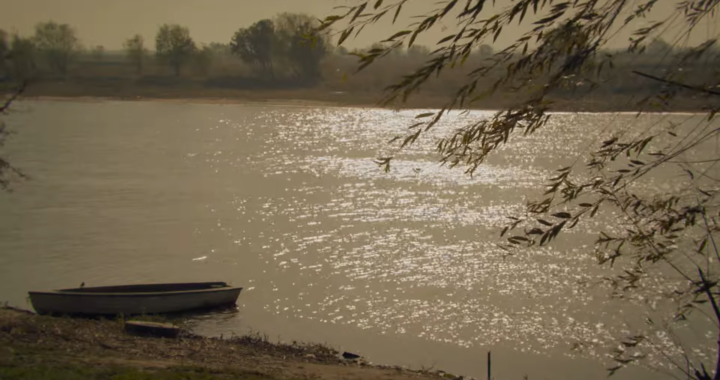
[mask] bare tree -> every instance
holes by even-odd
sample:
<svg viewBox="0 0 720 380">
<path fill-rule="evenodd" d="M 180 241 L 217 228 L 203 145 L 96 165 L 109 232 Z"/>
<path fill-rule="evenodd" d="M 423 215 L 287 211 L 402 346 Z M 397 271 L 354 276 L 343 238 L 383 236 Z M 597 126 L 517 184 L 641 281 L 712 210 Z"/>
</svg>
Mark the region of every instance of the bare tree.
<svg viewBox="0 0 720 380">
<path fill-rule="evenodd" d="M 0 157 L 0 190 L 9 191 L 11 182 L 15 178 L 25 178 L 26 176 L 17 168 L 11 164 L 8 160 L 1 156 Z M 25 89 L 25 82 L 11 92 L 10 95 L 5 98 L 2 104 L 0 104 L 0 118 L 7 113 L 12 103 Z M 0 119 L 0 148 L 4 147 L 6 141 L 11 134 L 8 130 L 4 120 Z"/>
</svg>

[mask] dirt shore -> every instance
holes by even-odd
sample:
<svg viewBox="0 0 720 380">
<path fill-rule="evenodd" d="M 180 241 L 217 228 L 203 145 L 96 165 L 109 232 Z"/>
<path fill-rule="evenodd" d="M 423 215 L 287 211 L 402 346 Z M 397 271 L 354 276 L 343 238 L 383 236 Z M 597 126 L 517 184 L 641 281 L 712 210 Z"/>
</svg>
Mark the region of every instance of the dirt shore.
<svg viewBox="0 0 720 380">
<path fill-rule="evenodd" d="M 8 308 L 0 308 L 0 379 L 15 378 L 19 379 L 44 378 L 46 373 L 63 374 L 62 379 L 109 378 L 136 379 L 204 379 L 208 378 L 271 379 L 367 380 L 454 379 L 455 376 L 438 371 L 412 371 L 398 367 L 372 365 L 361 360 L 346 360 L 336 351 L 323 345 L 295 343 L 277 344 L 257 335 L 210 338 L 198 336 L 184 331 L 178 338 L 170 339 L 131 336 L 125 333 L 122 320 L 63 318 L 39 316 L 29 312 Z"/>
</svg>

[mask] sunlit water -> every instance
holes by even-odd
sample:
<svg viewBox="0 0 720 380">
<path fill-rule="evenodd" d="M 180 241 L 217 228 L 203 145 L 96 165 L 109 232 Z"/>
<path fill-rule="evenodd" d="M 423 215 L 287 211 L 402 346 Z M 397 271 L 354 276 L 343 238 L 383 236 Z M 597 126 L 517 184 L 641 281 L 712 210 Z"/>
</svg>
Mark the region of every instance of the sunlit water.
<svg viewBox="0 0 720 380">
<path fill-rule="evenodd" d="M 697 124 L 700 118 L 689 115 L 648 116 L 597 114 L 557 114 L 544 132 L 517 140 L 497 153 L 472 176 L 438 165 L 433 150 L 436 139 L 467 120 L 490 116 L 482 112 L 452 116 L 398 158 L 386 174 L 371 159 L 388 152 L 387 140 L 404 131 L 417 113 L 367 109 L 240 105 L 167 104 L 147 102 L 21 102 L 6 122 L 17 133 L 4 149 L 13 162 L 32 178 L 15 184 L 13 194 L 0 194 L 0 299 L 27 308 L 27 290 L 126 283 L 221 280 L 244 287 L 237 312 L 198 316 L 192 324 L 196 332 L 212 335 L 260 331 L 275 339 L 325 342 L 339 349 L 362 353 L 374 362 L 436 368 L 480 378 L 485 372 L 485 354 L 492 349 L 494 378 L 605 378 L 606 355 L 623 335 L 642 328 L 645 317 L 662 300 L 658 293 L 612 301 L 601 277 L 613 273 L 596 265 L 593 243 L 598 228 L 617 229 L 610 212 L 560 237 L 553 246 L 504 257 L 498 235 L 508 216 L 522 212 L 524 203 L 539 196 L 546 178 L 553 170 L 571 163 L 609 130 L 620 130 L 634 124 L 638 132 L 666 122 Z M 647 181 L 640 189 L 668 190 L 687 185 L 681 173 L 666 173 L 666 178 Z M 703 324 L 689 327 L 698 346 L 713 340 L 711 329 Z M 620 378 L 657 378 L 658 374 L 636 367 L 619 373 Z M 663 368 L 662 358 L 652 356 L 644 363 Z"/>
</svg>

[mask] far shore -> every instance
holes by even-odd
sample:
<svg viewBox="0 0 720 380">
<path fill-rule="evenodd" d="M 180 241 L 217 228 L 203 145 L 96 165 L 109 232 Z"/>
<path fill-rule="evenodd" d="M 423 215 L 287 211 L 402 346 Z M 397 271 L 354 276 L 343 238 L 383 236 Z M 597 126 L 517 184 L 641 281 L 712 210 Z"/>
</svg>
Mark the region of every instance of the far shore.
<svg viewBox="0 0 720 380">
<path fill-rule="evenodd" d="M 292 89 L 266 89 L 250 90 L 171 87 L 173 88 L 147 86 L 107 87 L 82 86 L 75 83 L 56 82 L 32 84 L 21 97 L 20 100 L 90 102 L 111 101 L 146 101 L 171 103 L 224 104 L 261 104 L 287 106 L 326 107 L 349 107 L 378 108 L 383 94 L 379 92 L 350 92 L 321 87 Z M 642 109 L 634 102 L 627 97 L 567 99 L 559 98 L 552 99 L 551 112 L 644 112 L 703 112 L 703 102 L 688 98 L 680 98 L 671 109 L 646 108 Z M 450 97 L 421 91 L 409 98 L 406 102 L 385 107 L 395 109 L 440 109 L 447 105 Z M 476 102 L 463 109 L 480 110 L 501 110 L 511 107 L 515 99 L 509 95 Z"/>
<path fill-rule="evenodd" d="M 239 98 L 215 98 L 211 97 L 181 98 L 139 97 L 134 98 L 98 96 L 25 96 L 18 100 L 33 101 L 68 102 L 83 103 L 98 103 L 110 101 L 145 102 L 180 104 L 244 105 L 260 105 L 290 107 L 320 107 L 327 108 L 331 107 L 348 108 L 377 109 L 424 110 L 436 110 L 441 109 L 443 105 L 433 106 L 422 106 L 384 107 L 377 103 L 360 104 L 302 99 L 282 98 L 253 99 Z M 635 114 L 642 111 L 638 109 L 626 108 L 608 109 L 604 107 L 577 109 L 573 107 L 555 107 L 549 112 L 558 113 L 620 113 Z M 706 110 L 690 107 L 682 109 L 677 109 L 665 111 L 649 110 L 642 110 L 643 113 L 704 114 Z M 496 112 L 502 108 L 481 108 L 471 107 L 470 110 Z"/>
<path fill-rule="evenodd" d="M 283 106 L 320 107 L 350 107 L 350 105 L 344 104 L 337 102 L 300 99 L 275 99 L 271 98 L 265 99 L 233 98 L 217 97 L 199 97 L 175 98 L 153 97 L 143 97 L 139 96 L 132 98 L 124 97 L 120 96 L 116 97 L 102 96 L 44 96 L 23 96 L 19 100 L 40 101 L 74 102 L 83 103 L 95 103 L 109 101 L 148 102 L 169 103 L 198 104 L 214 104 L 223 105 L 246 104 L 259 104 Z"/>
</svg>

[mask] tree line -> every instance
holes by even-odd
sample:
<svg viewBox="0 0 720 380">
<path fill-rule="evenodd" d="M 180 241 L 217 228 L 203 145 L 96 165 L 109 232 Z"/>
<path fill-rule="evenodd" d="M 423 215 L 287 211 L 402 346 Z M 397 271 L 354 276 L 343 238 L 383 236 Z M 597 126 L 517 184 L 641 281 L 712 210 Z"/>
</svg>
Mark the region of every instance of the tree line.
<svg viewBox="0 0 720 380">
<path fill-rule="evenodd" d="M 329 55 L 343 55 L 356 54 L 373 49 L 375 45 L 360 50 L 348 51 L 345 47 L 334 48 L 330 40 L 330 32 L 319 32 L 317 19 L 306 14 L 294 13 L 281 13 L 270 19 L 262 19 L 247 27 L 241 27 L 230 37 L 227 43 L 198 44 L 193 38 L 188 27 L 177 24 L 164 24 L 159 26 L 155 36 L 154 46 L 138 33 L 123 41 L 123 56 L 134 69 L 136 75 L 143 75 L 150 63 L 164 66 L 177 78 L 191 65 L 203 72 L 207 72 L 214 61 L 220 60 L 235 59 L 249 67 L 255 76 L 267 81 L 300 78 L 308 83 L 317 83 L 322 77 L 321 62 Z M 48 21 L 37 24 L 31 37 L 12 34 L 0 29 L 0 54 L 7 59 L 0 62 L 0 77 L 5 81 L 21 82 L 40 77 L 47 79 L 64 79 L 68 76 L 71 66 L 84 58 L 102 62 L 107 53 L 105 48 L 100 45 L 87 47 L 82 45 L 75 28 L 67 24 Z M 405 53 L 414 58 L 427 56 L 430 52 L 425 46 L 416 46 Z"/>
<path fill-rule="evenodd" d="M 143 90 L 172 86 L 191 91 L 191 87 L 230 89 L 285 88 L 316 86 L 323 89 L 363 94 L 376 93 L 392 85 L 407 72 L 414 70 L 433 55 L 428 47 L 415 44 L 406 47 L 388 42 L 378 42 L 362 49 L 351 49 L 333 44 L 330 30 L 319 31 L 316 18 L 305 14 L 282 13 L 271 18 L 263 19 L 238 29 L 224 42 L 201 44 L 195 41 L 188 27 L 175 24 L 159 25 L 153 41 L 146 41 L 142 35 L 136 34 L 124 41 L 122 52 L 109 52 L 102 46 L 83 46 L 73 26 L 50 21 L 37 24 L 32 36 L 11 35 L 0 30 L 0 53 L 9 58 L 0 65 L 0 86 L 6 89 L 10 85 L 31 79 L 40 82 L 72 79 L 84 95 L 109 94 L 111 86 L 122 89 L 129 97 L 143 85 Z M 649 43 L 642 55 L 627 51 L 611 52 L 615 62 L 610 81 L 596 91 L 591 107 L 600 102 L 610 105 L 620 96 L 630 94 L 644 95 L 659 85 L 632 74 L 633 69 L 662 71 L 666 68 L 657 58 L 669 54 L 683 54 L 682 50 L 658 38 Z M 498 52 L 488 42 L 474 46 L 464 65 L 453 66 L 440 78 L 431 77 L 423 88 L 423 98 L 414 97 L 423 106 L 435 105 L 436 99 L 447 96 L 472 73 L 469 68 L 492 61 Z M 575 93 L 596 86 L 589 81 L 578 80 L 582 85 L 573 87 L 572 91 L 561 88 L 553 89 L 553 95 L 577 103 Z M 506 81 L 499 86 L 502 91 L 484 99 L 485 107 L 496 107 L 508 101 L 501 93 L 515 85 Z M 703 73 L 718 62 L 705 62 L 684 72 L 691 82 L 702 80 Z M 481 80 L 492 85 L 503 78 L 505 72 L 499 65 L 488 70 Z M 385 51 L 377 62 L 357 73 L 356 60 Z"/>
<path fill-rule="evenodd" d="M 293 13 L 282 13 L 271 19 L 265 19 L 237 30 L 227 43 L 198 44 L 191 36 L 189 28 L 176 24 L 160 24 L 155 36 L 154 52 L 150 52 L 150 45 L 140 34 L 136 34 L 126 40 L 123 45 L 125 57 L 139 75 L 151 60 L 167 67 L 173 75 L 180 76 L 188 65 L 193 64 L 201 68 L 207 68 L 213 58 L 231 56 L 237 58 L 252 68 L 258 76 L 270 79 L 280 77 L 300 77 L 313 82 L 320 78 L 320 62 L 330 52 L 328 34 L 317 31 L 317 20 L 309 15 Z M 49 21 L 36 24 L 33 36 L 25 37 L 0 30 L 0 53 L 7 58 L 0 69 L 3 78 L 21 81 L 33 78 L 41 71 L 63 78 L 67 77 L 70 66 L 84 54 L 100 61 L 106 53 L 103 46 L 84 48 L 81 44 L 75 29 L 70 25 Z"/>
</svg>

